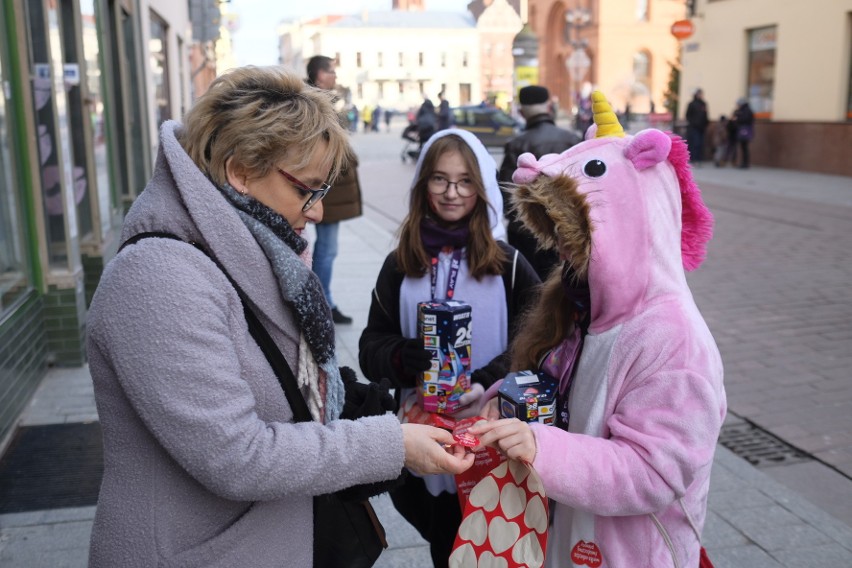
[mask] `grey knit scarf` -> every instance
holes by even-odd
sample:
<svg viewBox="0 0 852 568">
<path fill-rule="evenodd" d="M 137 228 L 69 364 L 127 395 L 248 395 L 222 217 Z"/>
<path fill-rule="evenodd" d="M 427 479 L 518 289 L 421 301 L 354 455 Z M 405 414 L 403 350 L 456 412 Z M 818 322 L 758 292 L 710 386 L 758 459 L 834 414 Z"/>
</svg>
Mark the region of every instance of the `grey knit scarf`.
<svg viewBox="0 0 852 568">
<path fill-rule="evenodd" d="M 313 396 L 325 396 L 323 401 L 307 401 L 313 412 L 317 408 L 323 408 L 323 421 L 327 423 L 338 418 L 342 410 L 344 401 L 344 388 L 338 366 L 335 350 L 335 332 L 330 310 L 319 279 L 300 257 L 307 247 L 307 241 L 295 233 L 285 218 L 273 210 L 253 198 L 239 193 L 230 184 L 226 183 L 218 189 L 233 204 L 242 220 L 260 245 L 270 262 L 279 284 L 279 288 L 286 303 L 293 308 L 298 324 L 312 356 L 325 378 L 325 388 L 321 387 Z M 302 374 L 299 369 L 295 374 L 300 378 Z"/>
</svg>

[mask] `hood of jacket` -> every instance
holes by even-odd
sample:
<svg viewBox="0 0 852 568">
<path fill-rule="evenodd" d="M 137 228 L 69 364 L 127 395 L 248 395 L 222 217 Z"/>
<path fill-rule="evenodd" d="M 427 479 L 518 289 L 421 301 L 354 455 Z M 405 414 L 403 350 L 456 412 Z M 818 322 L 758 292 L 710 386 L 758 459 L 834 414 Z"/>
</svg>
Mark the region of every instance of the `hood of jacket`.
<svg viewBox="0 0 852 568">
<path fill-rule="evenodd" d="M 453 135 L 462 139 L 473 151 L 479 165 L 481 177 L 483 181 L 488 204 L 488 213 L 493 237 L 497 240 L 507 241 L 503 217 L 503 197 L 498 185 L 497 172 L 497 165 L 495 160 L 475 135 L 465 130 L 454 128 L 440 131 L 431 136 L 421 150 L 416 166 L 410 191 L 413 187 L 420 174 L 424 158 L 433 143 L 444 136 Z"/>
<path fill-rule="evenodd" d="M 262 312 L 273 322 L 282 327 L 287 319 L 287 309 L 282 300 L 277 281 L 266 256 L 233 207 L 205 174 L 186 153 L 177 138 L 181 125 L 173 120 L 161 124 L 159 149 L 152 178 L 130 208 L 123 226 L 121 242 L 141 232 L 170 232 L 188 241 L 197 242 L 216 258 Z"/>
</svg>

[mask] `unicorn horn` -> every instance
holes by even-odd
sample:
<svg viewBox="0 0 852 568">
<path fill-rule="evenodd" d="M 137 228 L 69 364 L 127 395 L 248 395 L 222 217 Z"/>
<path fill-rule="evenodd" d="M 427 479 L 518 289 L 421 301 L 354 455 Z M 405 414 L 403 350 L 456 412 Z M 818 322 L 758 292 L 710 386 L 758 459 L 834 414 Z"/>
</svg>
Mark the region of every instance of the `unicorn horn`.
<svg viewBox="0 0 852 568">
<path fill-rule="evenodd" d="M 599 91 L 593 91 L 591 95 L 592 105 L 594 117 L 594 122 L 597 126 L 597 132 L 595 138 L 608 137 L 624 137 L 625 133 L 610 105 L 603 94 Z"/>
</svg>

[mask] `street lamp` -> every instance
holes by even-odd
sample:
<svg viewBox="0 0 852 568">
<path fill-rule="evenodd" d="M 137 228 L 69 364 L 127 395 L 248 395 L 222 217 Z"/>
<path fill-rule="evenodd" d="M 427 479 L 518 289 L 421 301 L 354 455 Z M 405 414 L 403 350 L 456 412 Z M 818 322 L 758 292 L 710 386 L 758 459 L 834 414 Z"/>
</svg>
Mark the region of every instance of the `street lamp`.
<svg viewBox="0 0 852 568">
<path fill-rule="evenodd" d="M 565 12 L 565 39 L 572 49 L 571 55 L 567 57 L 565 63 L 569 76 L 570 110 L 573 116 L 576 99 L 576 91 L 575 86 L 584 79 L 591 63 L 585 49 L 587 42 L 579 37 L 581 29 L 591 25 L 591 12 L 585 8 L 571 8 Z"/>
</svg>

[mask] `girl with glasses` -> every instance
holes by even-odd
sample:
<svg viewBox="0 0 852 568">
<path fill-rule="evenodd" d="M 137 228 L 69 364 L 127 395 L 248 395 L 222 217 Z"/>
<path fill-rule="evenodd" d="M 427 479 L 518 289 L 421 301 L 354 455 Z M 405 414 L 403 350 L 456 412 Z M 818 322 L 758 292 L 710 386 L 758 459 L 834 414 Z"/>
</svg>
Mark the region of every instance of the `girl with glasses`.
<svg viewBox="0 0 852 568">
<path fill-rule="evenodd" d="M 121 240 L 125 244 L 105 270 L 88 314 L 88 354 L 103 435 L 105 469 L 91 540 L 90 567 L 178 565 L 216 567 L 312 566 L 314 562 L 314 497 L 350 488 L 363 497 L 400 476 L 404 467 L 424 473 L 458 473 L 470 467 L 472 459 L 441 446 L 454 441 L 448 432 L 426 426 L 404 425 L 384 411 L 394 400 L 358 383 L 352 370 L 338 367 L 332 318 L 319 281 L 307 265 L 307 241 L 301 236 L 306 223 L 323 219 L 323 198 L 352 151 L 327 91 L 311 87 L 281 67 L 244 67 L 220 76 L 187 114 L 183 125 L 169 120 L 162 125 L 154 175 L 125 218 Z M 265 330 L 273 346 L 256 342 L 257 324 Z M 381 400 L 383 405 L 366 409 L 367 400 Z M 292 383 L 298 397 L 282 389 Z"/>
<path fill-rule="evenodd" d="M 417 164 L 410 194 L 410 210 L 400 229 L 398 246 L 387 258 L 378 277 L 366 327 L 359 342 L 359 361 L 365 376 L 373 381 L 389 378 L 403 398 L 412 395 L 423 372 L 430 368 L 430 355 L 417 338 L 417 303 L 431 300 L 457 299 L 472 306 L 471 363 L 471 391 L 460 398 L 463 408 L 451 416 L 458 418 L 476 415 L 483 392 L 508 372 L 508 347 L 513 335 L 516 319 L 533 296 L 540 279 L 522 255 L 505 243 L 502 196 L 498 187 L 496 163 L 478 139 L 469 132 L 451 129 L 436 133 L 426 143 Z M 411 476 L 401 486 L 390 491 L 396 509 L 429 541 L 434 566 L 446 566 L 462 516 L 453 475 Z M 453 258 L 461 260 L 454 269 Z"/>
</svg>

